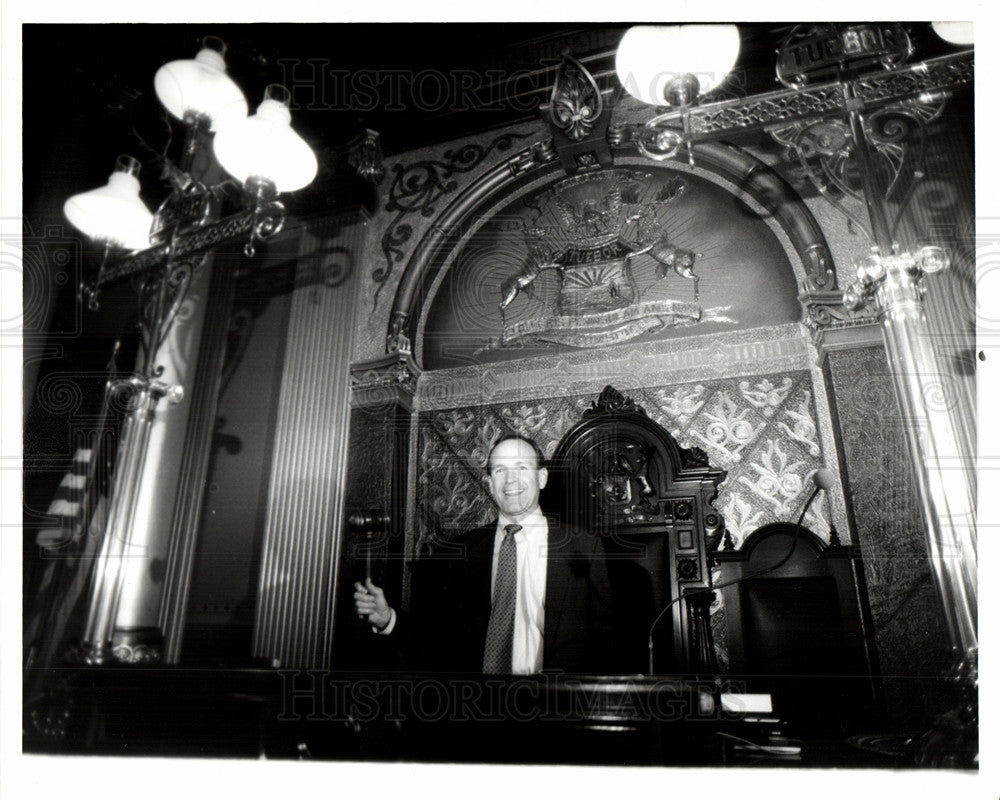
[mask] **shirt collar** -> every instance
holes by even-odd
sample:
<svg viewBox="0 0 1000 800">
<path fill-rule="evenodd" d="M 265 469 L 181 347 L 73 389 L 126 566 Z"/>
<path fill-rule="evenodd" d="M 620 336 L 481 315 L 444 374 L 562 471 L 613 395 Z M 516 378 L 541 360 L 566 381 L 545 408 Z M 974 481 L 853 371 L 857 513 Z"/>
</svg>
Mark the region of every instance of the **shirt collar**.
<svg viewBox="0 0 1000 800">
<path fill-rule="evenodd" d="M 548 527 L 548 523 L 540 507 L 519 522 L 513 524 L 520 524 L 522 528 L 517 535 L 522 535 L 527 539 L 531 540 L 534 536 L 547 533 Z M 500 512 L 497 527 L 497 533 L 499 534 L 503 532 L 506 525 L 514 522 Z"/>
</svg>

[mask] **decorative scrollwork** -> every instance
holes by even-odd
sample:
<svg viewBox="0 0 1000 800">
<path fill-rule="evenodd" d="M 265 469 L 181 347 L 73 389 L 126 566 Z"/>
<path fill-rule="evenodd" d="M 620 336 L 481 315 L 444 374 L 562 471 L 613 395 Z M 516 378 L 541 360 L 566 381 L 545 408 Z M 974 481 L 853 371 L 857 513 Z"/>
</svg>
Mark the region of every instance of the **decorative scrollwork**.
<svg viewBox="0 0 1000 800">
<path fill-rule="evenodd" d="M 624 395 L 613 387 L 609 385 L 604 388 L 596 401 L 592 401 L 591 408 L 584 412 L 584 418 L 592 415 L 605 413 L 632 414 L 640 414 L 645 416 L 646 412 L 629 397 Z"/>
<path fill-rule="evenodd" d="M 841 328 L 878 323 L 877 311 L 866 307 L 856 310 L 848 309 L 843 302 L 843 293 L 839 291 L 805 293 L 799 298 L 804 308 L 803 323 L 815 333 L 827 328 Z"/>
<path fill-rule="evenodd" d="M 866 103 L 879 103 L 892 99 L 950 91 L 974 83 L 974 60 L 971 51 L 929 60 L 897 71 L 875 73 L 861 77 L 854 81 L 855 95 Z"/>
<path fill-rule="evenodd" d="M 169 256 L 180 258 L 202 253 L 224 242 L 240 238 L 252 229 L 253 213 L 249 211 L 243 211 L 212 224 L 206 225 L 193 232 L 178 239 L 171 245 L 165 244 L 153 247 L 107 265 L 102 271 L 96 283 L 98 288 L 106 286 L 128 277 L 139 276 L 164 263 Z"/>
<path fill-rule="evenodd" d="M 540 165 L 552 162 L 559 157 L 551 138 L 544 141 L 535 143 L 530 147 L 523 150 L 507 162 L 512 176 L 517 177 Z"/>
<path fill-rule="evenodd" d="M 265 240 L 281 232 L 286 218 L 286 211 L 284 205 L 279 200 L 270 200 L 256 205 L 253 211 L 249 241 L 244 247 L 244 254 L 251 258 L 256 254 L 255 242 Z"/>
<path fill-rule="evenodd" d="M 435 214 L 440 200 L 457 189 L 458 183 L 453 179 L 454 175 L 471 171 L 493 152 L 509 150 L 516 141 L 530 137 L 533 133 L 507 133 L 496 138 L 486 146 L 474 143 L 467 144 L 455 150 L 446 151 L 441 160 L 426 160 L 407 165 L 398 164 L 394 166 L 394 177 L 384 211 L 397 214 L 385 230 L 381 244 L 386 263 L 372 272 L 371 277 L 376 286 L 373 298 L 372 313 L 376 310 L 380 293 L 396 264 L 402 261 L 406 254 L 403 248 L 413 236 L 413 225 L 403 221 L 410 215 L 417 213 L 426 218 Z"/>
<path fill-rule="evenodd" d="M 866 222 L 842 202 L 841 197 L 846 196 L 860 202 L 864 199 L 862 189 L 854 186 L 850 176 L 850 163 L 853 150 L 853 141 L 847 124 L 839 120 L 821 120 L 823 121 L 797 122 L 778 128 L 772 128 L 768 131 L 774 140 L 787 148 L 787 158 L 798 160 L 806 178 L 827 202 L 847 218 L 871 240 L 872 235 Z"/>
<path fill-rule="evenodd" d="M 145 354 L 154 355 L 158 350 L 160 345 L 167 335 L 185 299 L 194 273 L 204 260 L 204 256 L 188 259 L 171 260 L 159 273 L 147 277 L 138 289 L 141 310 L 139 322 Z"/>
<path fill-rule="evenodd" d="M 836 274 L 832 267 L 832 258 L 825 244 L 813 244 L 805 251 L 803 259 L 807 273 L 805 284 L 806 290 L 817 291 L 829 290 L 836 286 Z"/>
<path fill-rule="evenodd" d="M 603 99 L 599 88 L 591 75 L 579 61 L 567 55 L 560 65 L 552 91 L 550 101 L 549 117 L 553 125 L 573 141 L 580 141 L 589 136 L 596 122 L 603 112 Z"/>
<path fill-rule="evenodd" d="M 750 100 L 739 99 L 692 108 L 688 120 L 688 129 L 693 140 L 707 138 L 715 134 L 735 129 L 745 129 L 780 124 L 785 121 L 828 114 L 845 110 L 846 104 L 842 89 L 837 85 L 824 85 L 801 90 L 780 91 L 758 96 Z"/>
</svg>

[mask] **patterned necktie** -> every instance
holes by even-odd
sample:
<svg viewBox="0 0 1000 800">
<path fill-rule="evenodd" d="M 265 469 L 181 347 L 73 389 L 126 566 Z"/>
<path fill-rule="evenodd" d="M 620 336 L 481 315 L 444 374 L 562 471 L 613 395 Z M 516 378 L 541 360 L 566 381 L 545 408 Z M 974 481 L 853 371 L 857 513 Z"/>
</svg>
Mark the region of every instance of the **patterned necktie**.
<svg viewBox="0 0 1000 800">
<path fill-rule="evenodd" d="M 504 527 L 505 533 L 498 553 L 491 612 L 488 627 L 484 652 L 483 667 L 484 673 L 507 673 L 512 671 L 513 638 L 516 601 L 517 555 L 515 535 L 523 527 L 516 524 L 509 524 Z"/>
</svg>

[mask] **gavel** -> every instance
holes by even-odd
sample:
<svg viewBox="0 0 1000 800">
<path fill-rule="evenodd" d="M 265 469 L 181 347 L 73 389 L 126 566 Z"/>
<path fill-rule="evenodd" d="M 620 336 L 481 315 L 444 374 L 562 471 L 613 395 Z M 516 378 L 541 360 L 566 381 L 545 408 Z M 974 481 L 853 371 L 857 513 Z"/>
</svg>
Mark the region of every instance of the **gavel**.
<svg viewBox="0 0 1000 800">
<path fill-rule="evenodd" d="M 391 523 L 391 517 L 385 512 L 378 509 L 354 509 L 348 514 L 347 523 L 350 529 L 356 534 L 365 536 L 365 579 L 372 579 L 372 561 L 373 539 L 375 533 L 387 530 Z"/>
</svg>

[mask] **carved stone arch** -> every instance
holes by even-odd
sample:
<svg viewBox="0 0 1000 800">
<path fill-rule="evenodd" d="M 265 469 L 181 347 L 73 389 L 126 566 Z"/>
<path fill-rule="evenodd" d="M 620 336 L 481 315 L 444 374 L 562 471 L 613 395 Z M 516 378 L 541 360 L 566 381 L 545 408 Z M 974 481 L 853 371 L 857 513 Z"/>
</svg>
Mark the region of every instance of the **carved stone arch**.
<svg viewBox="0 0 1000 800">
<path fill-rule="evenodd" d="M 432 300 L 439 275 L 472 229 L 505 199 L 515 197 L 528 187 L 554 183 L 566 176 L 558 162 L 535 158 L 538 149 L 536 145 L 493 167 L 457 196 L 455 200 L 436 217 L 410 256 L 396 291 L 387 329 L 387 352 L 395 352 L 402 337 L 416 344 L 421 313 Z M 794 188 L 769 166 L 745 151 L 726 144 L 704 143 L 694 148 L 698 168 L 715 174 L 757 204 L 787 237 L 787 242 L 804 271 L 803 288 L 811 293 L 836 290 L 836 278 L 828 246 L 820 226 Z M 623 147 L 618 155 L 636 163 L 635 153 Z M 418 366 L 425 367 L 416 347 Z M 651 170 L 657 165 L 646 164 Z"/>
</svg>

